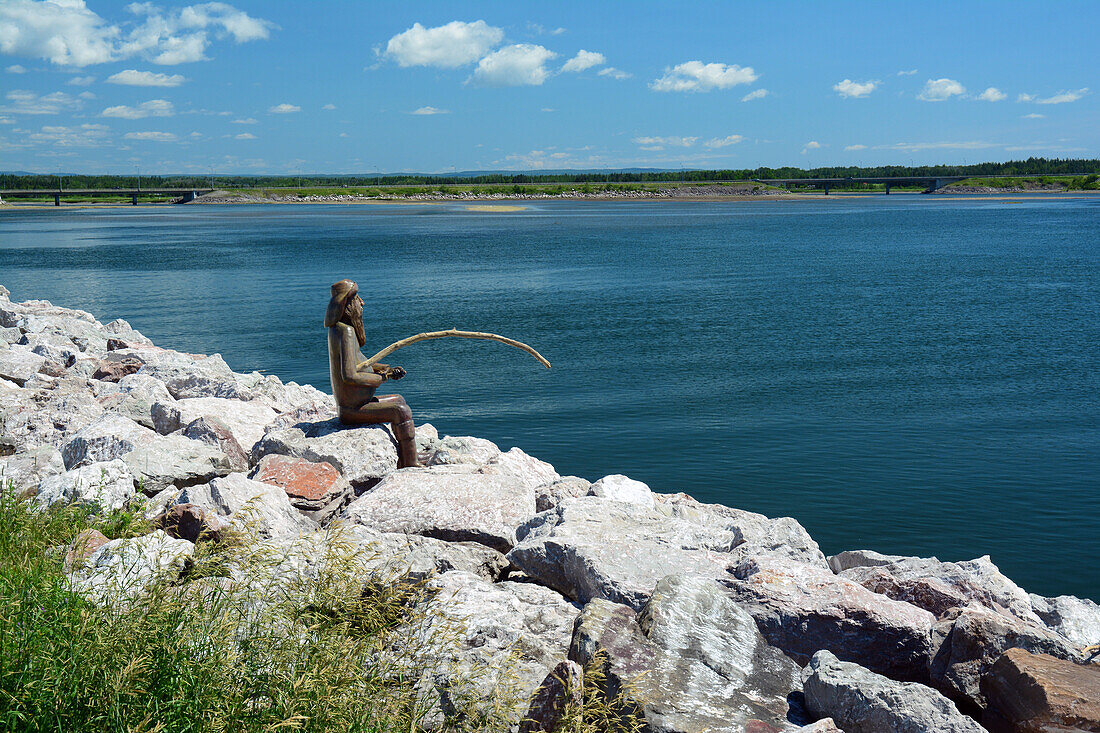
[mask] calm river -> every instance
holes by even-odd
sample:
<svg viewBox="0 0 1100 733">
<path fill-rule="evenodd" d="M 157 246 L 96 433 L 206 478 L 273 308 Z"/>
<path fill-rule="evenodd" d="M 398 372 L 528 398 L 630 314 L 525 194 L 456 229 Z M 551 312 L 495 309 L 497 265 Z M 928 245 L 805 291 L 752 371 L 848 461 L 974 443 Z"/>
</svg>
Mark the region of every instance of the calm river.
<svg viewBox="0 0 1100 733">
<path fill-rule="evenodd" d="M 1004 572 L 1034 593 L 1100 595 L 1100 197 L 961 198 L 882 195 L 797 201 L 693 202 L 525 202 L 521 212 L 485 212 L 459 204 L 203 206 L 0 211 L 0 280 L 16 299 L 41 298 L 90 311 L 103 321 L 122 316 L 161 345 L 191 352 L 219 352 L 238 371 L 260 370 L 329 390 L 322 318 L 330 283 L 346 276 L 358 280 L 366 298 L 367 354 L 408 334 L 451 327 L 497 332 L 532 343 L 555 365 L 549 372 L 524 353 L 498 344 L 453 340 L 416 344 L 388 359 L 410 373 L 398 386 L 418 417 L 449 434 L 479 435 L 552 462 L 561 473 L 588 477 L 623 472 L 656 488 L 801 521 L 829 554 L 852 547 L 959 561 L 988 553 Z"/>
</svg>

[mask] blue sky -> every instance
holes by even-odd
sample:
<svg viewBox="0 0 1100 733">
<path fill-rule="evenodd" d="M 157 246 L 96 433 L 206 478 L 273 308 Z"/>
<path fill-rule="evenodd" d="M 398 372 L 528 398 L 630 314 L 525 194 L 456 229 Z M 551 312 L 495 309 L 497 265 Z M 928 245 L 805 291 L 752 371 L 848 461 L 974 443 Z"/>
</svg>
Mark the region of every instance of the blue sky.
<svg viewBox="0 0 1100 733">
<path fill-rule="evenodd" d="M 421 3 L 343 2 L 124 3 L 99 0 L 0 0 L 0 171 L 274 173 L 650 167 L 671 168 L 954 163 L 1045 157 L 1100 157 L 1100 80 L 1095 55 L 1099 2 L 692 2 Z"/>
</svg>

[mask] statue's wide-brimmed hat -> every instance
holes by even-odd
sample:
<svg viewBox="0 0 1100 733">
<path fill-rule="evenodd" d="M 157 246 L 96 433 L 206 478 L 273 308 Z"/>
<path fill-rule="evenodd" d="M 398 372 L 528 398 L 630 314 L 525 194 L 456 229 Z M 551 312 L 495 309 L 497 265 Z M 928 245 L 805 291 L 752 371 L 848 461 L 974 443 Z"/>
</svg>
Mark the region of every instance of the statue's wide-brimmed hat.
<svg viewBox="0 0 1100 733">
<path fill-rule="evenodd" d="M 331 287 L 331 299 L 326 311 L 324 325 L 329 328 L 337 324 L 342 316 L 349 300 L 358 294 L 358 285 L 349 279 L 345 279 L 335 283 Z"/>
</svg>

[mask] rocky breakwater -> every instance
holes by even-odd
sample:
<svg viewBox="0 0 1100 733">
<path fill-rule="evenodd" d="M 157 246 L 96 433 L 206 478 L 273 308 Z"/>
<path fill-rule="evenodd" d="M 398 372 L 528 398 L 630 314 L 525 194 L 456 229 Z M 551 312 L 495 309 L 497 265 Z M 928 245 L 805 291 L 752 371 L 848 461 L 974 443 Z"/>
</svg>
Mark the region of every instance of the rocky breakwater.
<svg viewBox="0 0 1100 733">
<path fill-rule="evenodd" d="M 216 542 L 229 529 L 247 523 L 255 543 L 284 550 L 285 558 L 270 580 L 308 576 L 332 536 L 362 553 L 365 576 L 383 566 L 428 586 L 431 622 L 455 621 L 461 629 L 424 679 L 444 721 L 458 688 L 490 704 L 508 688 L 508 716 L 521 730 L 550 730 L 593 669 L 603 695 L 618 698 L 653 731 L 981 731 L 1099 730 L 1097 667 L 1085 648 L 1100 642 L 1100 606 L 1086 599 L 1032 596 L 1005 577 L 987 557 L 960 563 L 851 550 L 827 558 L 799 523 L 656 491 L 622 475 L 593 482 L 566 475 L 515 447 L 505 452 L 483 438 L 439 436 L 429 424 L 417 429 L 422 467 L 398 470 L 394 439 L 385 426 L 346 428 L 335 422 L 332 397 L 316 389 L 257 374 L 237 374 L 217 355 L 191 355 L 156 346 L 121 319 L 102 324 L 89 314 L 40 301 L 12 302 L 0 287 L 0 471 L 6 488 L 38 506 L 78 503 L 97 511 L 139 507 L 158 529 L 134 540 L 91 537 L 67 554 L 73 588 L 94 600 L 113 593 L 139 603 L 144 585 L 167 574 L 186 588 L 188 561 L 199 542 Z"/>
</svg>

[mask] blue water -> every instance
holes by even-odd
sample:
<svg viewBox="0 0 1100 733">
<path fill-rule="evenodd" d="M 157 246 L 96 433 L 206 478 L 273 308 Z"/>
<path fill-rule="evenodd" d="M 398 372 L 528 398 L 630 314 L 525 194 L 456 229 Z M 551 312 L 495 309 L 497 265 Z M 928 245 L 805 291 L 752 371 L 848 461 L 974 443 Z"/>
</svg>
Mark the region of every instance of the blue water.
<svg viewBox="0 0 1100 733">
<path fill-rule="evenodd" d="M 1066 593 L 1100 598 L 1100 197 L 985 199 L 893 195 L 799 201 L 697 202 L 528 202 L 520 212 L 474 212 L 459 204 L 255 206 L 10 210 L 0 211 L 0 280 L 17 299 L 42 298 L 91 311 L 104 321 L 123 316 L 159 344 L 191 352 L 220 352 L 237 371 L 259 369 L 328 390 L 323 313 L 330 283 L 345 276 L 359 281 L 367 300 L 368 353 L 410 333 L 451 327 L 498 332 L 530 342 L 555 365 L 549 372 L 524 353 L 498 344 L 452 340 L 413 345 L 389 359 L 410 372 L 397 386 L 420 420 L 451 434 L 476 434 L 551 461 L 560 471 L 594 478 L 619 471 L 667 491 L 800 520 L 828 553 L 854 548 L 958 560 L 986 554 L 1027 589 L 1047 595 Z"/>
</svg>

